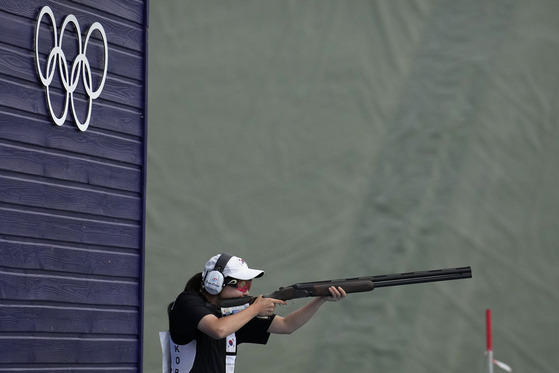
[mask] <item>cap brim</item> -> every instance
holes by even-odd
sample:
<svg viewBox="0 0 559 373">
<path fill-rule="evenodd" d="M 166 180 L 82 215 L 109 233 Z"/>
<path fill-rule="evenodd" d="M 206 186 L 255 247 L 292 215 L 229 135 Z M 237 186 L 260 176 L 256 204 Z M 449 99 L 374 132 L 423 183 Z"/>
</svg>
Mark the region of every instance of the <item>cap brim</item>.
<svg viewBox="0 0 559 373">
<path fill-rule="evenodd" d="M 227 275 L 230 277 L 232 277 L 236 279 L 243 280 L 252 280 L 252 279 L 261 277 L 264 275 L 264 271 L 246 268 L 245 269 L 236 271 L 232 271 L 234 272 Z"/>
</svg>

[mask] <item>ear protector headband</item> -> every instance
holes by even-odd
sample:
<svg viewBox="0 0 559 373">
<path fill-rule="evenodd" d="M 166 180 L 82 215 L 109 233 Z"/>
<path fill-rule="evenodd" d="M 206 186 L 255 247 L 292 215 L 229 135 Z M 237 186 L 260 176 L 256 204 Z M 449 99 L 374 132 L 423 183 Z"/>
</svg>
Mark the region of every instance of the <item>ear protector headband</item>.
<svg viewBox="0 0 559 373">
<path fill-rule="evenodd" d="M 225 285 L 225 278 L 223 272 L 227 264 L 232 257 L 233 256 L 227 253 L 222 253 L 218 259 L 212 271 L 208 271 L 205 276 L 203 281 L 203 285 L 207 292 L 212 295 L 216 295 L 220 293 Z"/>
</svg>

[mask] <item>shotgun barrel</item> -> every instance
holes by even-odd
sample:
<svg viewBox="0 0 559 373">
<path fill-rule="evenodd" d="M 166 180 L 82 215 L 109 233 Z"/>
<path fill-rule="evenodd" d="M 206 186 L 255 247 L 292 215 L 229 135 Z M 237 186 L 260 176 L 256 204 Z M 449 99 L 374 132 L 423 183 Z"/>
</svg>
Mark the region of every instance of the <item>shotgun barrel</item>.
<svg viewBox="0 0 559 373">
<path fill-rule="evenodd" d="M 344 279 L 297 283 L 286 287 L 282 287 L 270 294 L 263 297 L 274 298 L 282 300 L 287 300 L 307 297 L 324 296 L 329 296 L 329 286 L 342 287 L 346 293 L 351 293 L 371 291 L 375 288 L 416 284 L 423 283 L 464 279 L 472 277 L 471 267 L 465 267 L 442 269 L 414 272 L 348 278 Z M 219 300 L 219 304 L 222 308 L 239 306 L 251 302 L 256 298 L 247 296 L 238 298 L 225 299 Z"/>
</svg>

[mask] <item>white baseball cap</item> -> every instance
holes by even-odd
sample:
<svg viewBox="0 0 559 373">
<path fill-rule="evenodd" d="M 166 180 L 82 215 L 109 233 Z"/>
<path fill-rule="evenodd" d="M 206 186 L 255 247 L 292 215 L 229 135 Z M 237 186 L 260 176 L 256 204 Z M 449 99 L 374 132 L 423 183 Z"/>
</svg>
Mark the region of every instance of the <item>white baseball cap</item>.
<svg viewBox="0 0 559 373">
<path fill-rule="evenodd" d="M 250 269 L 245 261 L 241 258 L 236 256 L 232 256 L 227 263 L 224 268 L 222 272 L 224 277 L 229 277 L 240 280 L 249 280 L 260 277 L 264 275 L 264 271 L 255 269 Z M 219 254 L 212 257 L 205 265 L 203 273 L 203 277 L 205 277 L 207 273 L 214 270 L 217 262 L 222 254 Z"/>
</svg>

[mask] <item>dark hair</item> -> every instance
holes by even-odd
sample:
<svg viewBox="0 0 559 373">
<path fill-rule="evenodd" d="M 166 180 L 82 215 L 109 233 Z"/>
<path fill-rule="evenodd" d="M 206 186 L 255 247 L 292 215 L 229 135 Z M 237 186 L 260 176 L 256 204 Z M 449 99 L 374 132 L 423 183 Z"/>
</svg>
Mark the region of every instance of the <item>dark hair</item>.
<svg viewBox="0 0 559 373">
<path fill-rule="evenodd" d="M 199 272 L 190 278 L 186 284 L 183 292 L 194 293 L 199 293 L 202 289 L 202 272 Z M 171 302 L 168 306 L 167 308 L 167 312 L 169 313 L 175 302 Z"/>
<path fill-rule="evenodd" d="M 202 272 L 199 272 L 190 278 L 187 283 L 184 290 L 186 292 L 193 292 L 197 293 L 201 291 L 202 289 Z"/>
</svg>

